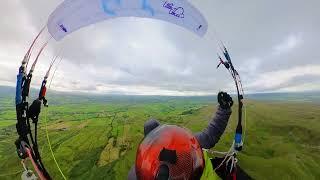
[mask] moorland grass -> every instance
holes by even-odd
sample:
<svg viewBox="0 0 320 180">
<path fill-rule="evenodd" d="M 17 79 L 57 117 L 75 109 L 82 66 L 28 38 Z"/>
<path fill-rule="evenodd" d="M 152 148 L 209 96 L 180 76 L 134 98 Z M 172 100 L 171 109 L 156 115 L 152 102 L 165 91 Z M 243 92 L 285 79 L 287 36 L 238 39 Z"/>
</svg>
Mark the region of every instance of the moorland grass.
<svg viewBox="0 0 320 180">
<path fill-rule="evenodd" d="M 157 118 L 161 123 L 174 124 L 186 127 L 194 132 L 201 131 L 208 123 L 216 109 L 217 105 L 213 104 L 173 98 L 167 101 L 155 102 L 137 102 L 105 103 L 85 102 L 51 106 L 48 111 L 48 128 L 53 150 L 62 170 L 69 179 L 126 179 L 128 171 L 134 164 L 136 149 L 143 136 L 143 123 L 150 118 Z M 267 102 L 247 101 L 247 122 L 244 151 L 238 155 L 240 166 L 256 179 L 320 179 L 320 105 L 305 103 Z M 14 141 L 17 137 L 14 124 L 15 113 L 11 108 L 1 108 L 0 113 L 0 179 L 20 179 L 21 165 L 15 151 Z M 39 139 L 40 149 L 45 165 L 54 179 L 62 179 L 51 156 L 45 136 L 44 115 L 40 117 Z M 236 105 L 225 133 L 215 148 L 222 151 L 228 149 L 232 141 L 237 120 Z"/>
</svg>

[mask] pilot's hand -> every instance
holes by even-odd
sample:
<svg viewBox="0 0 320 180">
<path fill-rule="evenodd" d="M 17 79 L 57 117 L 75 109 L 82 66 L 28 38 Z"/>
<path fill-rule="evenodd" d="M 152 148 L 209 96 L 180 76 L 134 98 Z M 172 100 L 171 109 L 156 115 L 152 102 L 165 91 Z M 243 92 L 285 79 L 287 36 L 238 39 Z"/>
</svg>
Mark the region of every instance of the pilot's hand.
<svg viewBox="0 0 320 180">
<path fill-rule="evenodd" d="M 231 97 L 228 93 L 224 92 L 219 92 L 217 98 L 221 108 L 226 109 L 230 109 L 232 107 L 233 103 L 233 101 Z"/>
</svg>

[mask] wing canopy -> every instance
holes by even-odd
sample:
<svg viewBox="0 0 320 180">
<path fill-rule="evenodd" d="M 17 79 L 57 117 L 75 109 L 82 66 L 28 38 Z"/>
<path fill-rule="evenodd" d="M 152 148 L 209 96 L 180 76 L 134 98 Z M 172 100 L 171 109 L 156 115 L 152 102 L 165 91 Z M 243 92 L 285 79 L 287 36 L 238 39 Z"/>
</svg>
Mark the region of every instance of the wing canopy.
<svg viewBox="0 0 320 180">
<path fill-rule="evenodd" d="M 54 39 L 58 41 L 62 39 L 67 35 L 81 28 L 101 21 L 119 17 L 132 17 L 153 18 L 169 22 L 185 28 L 202 37 L 206 33 L 208 26 L 207 21 L 199 11 L 186 0 L 64 0 L 54 11 L 50 16 L 47 25 L 49 32 L 53 37 Z"/>
</svg>

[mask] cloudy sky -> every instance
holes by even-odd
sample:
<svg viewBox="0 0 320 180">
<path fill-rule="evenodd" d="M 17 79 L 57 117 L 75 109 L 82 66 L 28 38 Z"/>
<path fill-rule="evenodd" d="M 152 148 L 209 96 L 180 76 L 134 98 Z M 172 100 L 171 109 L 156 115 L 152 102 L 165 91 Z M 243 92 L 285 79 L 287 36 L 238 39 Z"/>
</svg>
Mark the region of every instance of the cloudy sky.
<svg viewBox="0 0 320 180">
<path fill-rule="evenodd" d="M 60 91 L 73 91 L 103 93 L 156 95 L 199 95 L 214 94 L 221 90 L 234 92 L 233 81 L 224 69 L 216 69 L 217 61 L 217 46 L 214 37 L 218 37 L 223 40 L 229 49 L 231 56 L 243 79 L 244 88 L 248 92 L 268 92 L 320 90 L 320 55 L 319 51 L 320 33 L 320 2 L 316 0 L 303 1 L 299 0 L 284 0 L 276 1 L 262 0 L 258 1 L 252 0 L 241 1 L 237 0 L 189 0 L 203 13 L 209 24 L 208 34 L 202 39 L 180 27 L 157 20 L 137 18 L 124 18 L 105 21 L 82 29 L 67 37 L 59 43 L 52 41 L 41 57 L 34 73 L 33 86 L 38 88 L 53 56 L 61 52 L 63 59 L 55 75 L 51 88 Z M 4 0 L 0 8 L 0 85 L 14 86 L 18 67 L 33 38 L 46 23 L 49 15 L 62 0 Z"/>
</svg>

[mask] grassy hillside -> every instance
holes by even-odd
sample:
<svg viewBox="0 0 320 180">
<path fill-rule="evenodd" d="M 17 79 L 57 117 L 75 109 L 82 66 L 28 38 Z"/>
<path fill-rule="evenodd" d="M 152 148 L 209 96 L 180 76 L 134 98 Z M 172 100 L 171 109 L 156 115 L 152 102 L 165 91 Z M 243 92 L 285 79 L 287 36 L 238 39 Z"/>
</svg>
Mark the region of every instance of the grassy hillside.
<svg viewBox="0 0 320 180">
<path fill-rule="evenodd" d="M 216 105 L 207 101 L 195 98 L 160 98 L 140 99 L 136 97 L 130 100 L 114 101 L 100 101 L 93 99 L 72 100 L 68 99 L 55 103 L 47 109 L 47 113 L 43 110 L 40 120 L 39 144 L 46 167 L 55 179 L 62 179 L 50 153 L 44 129 L 48 128 L 53 150 L 57 160 L 68 179 L 125 179 L 130 168 L 134 163 L 136 148 L 143 136 L 143 123 L 150 118 L 155 118 L 164 123 L 175 124 L 189 128 L 194 132 L 200 131 L 205 127 L 215 111 Z M 240 165 L 255 179 L 320 179 L 320 105 L 308 103 L 299 103 L 247 101 L 247 123 L 245 145 L 244 150 L 239 156 Z M 0 112 L 0 179 L 20 179 L 22 167 L 15 151 L 15 147 L 13 143 L 17 136 L 15 131 L 15 113 L 10 99 L 1 99 Z M 237 113 L 233 113 L 228 127 L 220 142 L 215 148 L 219 150 L 227 150 L 232 140 Z M 46 116 L 48 123 L 45 127 Z"/>
</svg>

